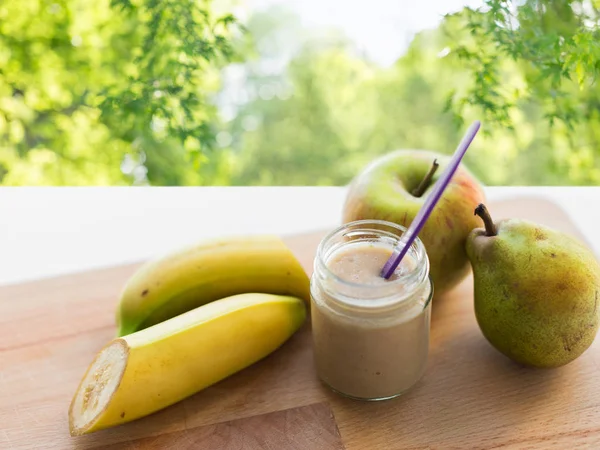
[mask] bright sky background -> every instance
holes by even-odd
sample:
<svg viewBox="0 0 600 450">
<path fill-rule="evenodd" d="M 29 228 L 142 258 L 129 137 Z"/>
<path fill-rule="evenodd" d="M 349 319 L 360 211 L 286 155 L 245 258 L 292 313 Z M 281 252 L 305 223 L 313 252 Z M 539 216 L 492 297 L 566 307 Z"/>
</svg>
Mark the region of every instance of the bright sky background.
<svg viewBox="0 0 600 450">
<path fill-rule="evenodd" d="M 361 50 L 366 52 L 370 59 L 384 66 L 390 65 L 404 52 L 414 33 L 422 30 L 436 27 L 440 22 L 444 14 L 457 11 L 466 6 L 477 7 L 483 5 L 483 0 L 422 0 L 418 1 L 404 0 L 243 0 L 248 11 L 265 8 L 271 5 L 284 5 L 293 10 L 301 17 L 303 25 L 309 28 L 333 27 L 342 30 L 357 46 Z"/>
<path fill-rule="evenodd" d="M 384 67 L 391 66 L 401 57 L 408 47 L 414 35 L 419 31 L 436 28 L 443 19 L 443 15 L 461 10 L 465 6 L 478 7 L 483 4 L 483 0 L 423 0 L 419 1 L 399 0 L 233 0 L 233 4 L 238 4 L 232 11 L 243 24 L 253 12 L 265 10 L 273 6 L 284 6 L 299 17 L 304 37 L 311 35 L 318 36 L 320 31 L 333 29 L 340 31 L 350 40 L 357 51 L 371 61 Z M 223 88 L 216 101 L 222 116 L 225 120 L 231 120 L 240 106 L 247 102 L 252 94 L 248 93 L 247 72 L 243 64 L 231 64 L 222 74 Z M 258 63 L 254 62 L 254 66 L 260 65 L 262 74 L 280 74 L 284 72 L 288 61 L 302 44 L 302 38 L 293 30 L 287 38 L 279 42 L 277 56 L 273 58 L 263 56 Z M 230 143 L 231 136 L 224 132 L 217 137 L 219 142 L 223 147 Z M 272 86 L 263 86 L 264 89 L 271 89 Z"/>
</svg>

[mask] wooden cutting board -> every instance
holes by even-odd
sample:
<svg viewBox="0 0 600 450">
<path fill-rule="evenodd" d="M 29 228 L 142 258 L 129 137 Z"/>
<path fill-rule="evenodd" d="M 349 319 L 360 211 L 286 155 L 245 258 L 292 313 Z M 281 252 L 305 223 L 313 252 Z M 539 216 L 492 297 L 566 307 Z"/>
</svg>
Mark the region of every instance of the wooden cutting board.
<svg viewBox="0 0 600 450">
<path fill-rule="evenodd" d="M 309 323 L 276 352 L 255 365 L 161 412 L 116 428 L 76 438 L 69 437 L 67 411 L 72 396 L 86 368 L 98 350 L 115 335 L 114 310 L 121 287 L 138 266 L 130 265 L 0 288 L 0 448 L 37 449 L 101 448 L 220 449 L 377 449 L 600 448 L 600 339 L 577 361 L 556 370 L 536 370 L 519 367 L 493 349 L 481 335 L 473 315 L 471 277 L 445 297 L 434 300 L 429 364 L 424 377 L 410 392 L 395 400 L 373 403 L 348 400 L 331 393 L 318 382 L 314 372 Z M 494 217 L 524 217 L 579 236 L 575 226 L 558 206 L 539 199 L 522 199 L 489 205 Z M 285 238 L 310 274 L 315 249 L 324 232 Z"/>
</svg>

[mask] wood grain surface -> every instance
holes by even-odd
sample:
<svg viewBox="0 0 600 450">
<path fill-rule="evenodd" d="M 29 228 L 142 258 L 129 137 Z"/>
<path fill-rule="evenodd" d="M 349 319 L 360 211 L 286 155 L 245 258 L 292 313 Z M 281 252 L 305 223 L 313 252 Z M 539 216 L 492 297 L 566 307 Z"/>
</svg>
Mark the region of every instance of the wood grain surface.
<svg viewBox="0 0 600 450">
<path fill-rule="evenodd" d="M 103 450 L 135 450 L 139 449 L 158 450 L 169 448 L 180 450 L 206 450 L 225 449 L 248 450 L 279 450 L 283 449 L 296 450 L 316 449 L 325 450 L 344 450 L 341 438 L 331 410 L 327 402 L 284 410 L 212 425 L 198 427 L 129 442 L 99 447 Z"/>
<path fill-rule="evenodd" d="M 600 448 L 600 338 L 579 360 L 556 370 L 537 370 L 520 367 L 497 352 L 485 341 L 475 322 L 472 303 L 472 281 L 470 277 L 445 297 L 434 299 L 429 363 L 424 377 L 413 389 L 399 399 L 374 403 L 353 401 L 337 396 L 318 383 L 314 370 L 309 322 L 282 347 L 264 360 L 183 401 L 153 415 L 119 427 L 75 438 L 69 436 L 67 414 L 69 402 L 86 368 L 98 350 L 115 335 L 114 312 L 120 288 L 139 265 L 130 265 L 0 288 L 0 449 L 24 449 L 119 448 L 202 448 L 200 442 L 215 442 L 214 448 L 250 449 L 269 448 L 266 443 L 280 443 L 279 449 L 298 448 L 294 443 L 308 443 L 302 449 L 341 449 L 336 423 L 345 449 L 529 449 Z M 521 199 L 488 205 L 494 217 L 523 217 L 578 235 L 575 226 L 558 206 L 539 199 Z M 315 250 L 324 232 L 285 238 L 310 274 Z"/>
</svg>

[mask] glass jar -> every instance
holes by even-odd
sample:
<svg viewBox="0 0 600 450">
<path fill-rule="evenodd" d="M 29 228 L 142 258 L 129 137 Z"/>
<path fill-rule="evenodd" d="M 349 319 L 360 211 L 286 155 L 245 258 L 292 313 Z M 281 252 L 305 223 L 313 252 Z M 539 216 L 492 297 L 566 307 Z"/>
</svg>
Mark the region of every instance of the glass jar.
<svg viewBox="0 0 600 450">
<path fill-rule="evenodd" d="M 342 278 L 331 270 L 332 257 L 348 251 L 360 251 L 359 245 L 387 247 L 390 255 L 406 228 L 390 222 L 374 220 L 361 220 L 346 224 L 333 231 L 322 240 L 317 250 L 311 282 L 311 314 L 314 354 L 317 373 L 320 379 L 333 390 L 347 397 L 365 400 L 385 400 L 401 395 L 420 379 L 426 367 L 429 343 L 431 300 L 433 293 L 433 285 L 429 276 L 429 262 L 423 243 L 417 238 L 402 261 L 408 266 L 388 280 L 378 279 L 376 283 L 356 282 Z"/>
</svg>

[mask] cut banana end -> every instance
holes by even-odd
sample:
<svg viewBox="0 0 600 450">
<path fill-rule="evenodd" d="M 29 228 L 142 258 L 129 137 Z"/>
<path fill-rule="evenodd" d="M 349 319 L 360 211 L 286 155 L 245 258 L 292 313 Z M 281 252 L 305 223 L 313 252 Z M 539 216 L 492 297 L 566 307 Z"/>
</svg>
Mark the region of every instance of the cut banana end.
<svg viewBox="0 0 600 450">
<path fill-rule="evenodd" d="M 299 329 L 306 319 L 306 307 L 304 301 L 297 297 L 257 293 L 247 293 L 220 299 L 145 329 L 114 340 L 101 350 L 91 364 L 73 398 L 69 412 L 70 431 L 72 435 L 81 435 L 128 422 L 153 413 L 220 381 L 262 359 L 277 349 Z"/>
<path fill-rule="evenodd" d="M 85 434 L 90 425 L 96 422 L 98 418 L 110 402 L 120 383 L 127 365 L 128 349 L 124 341 L 117 338 L 100 351 L 88 369 L 72 401 L 69 412 L 71 436 Z"/>
</svg>

